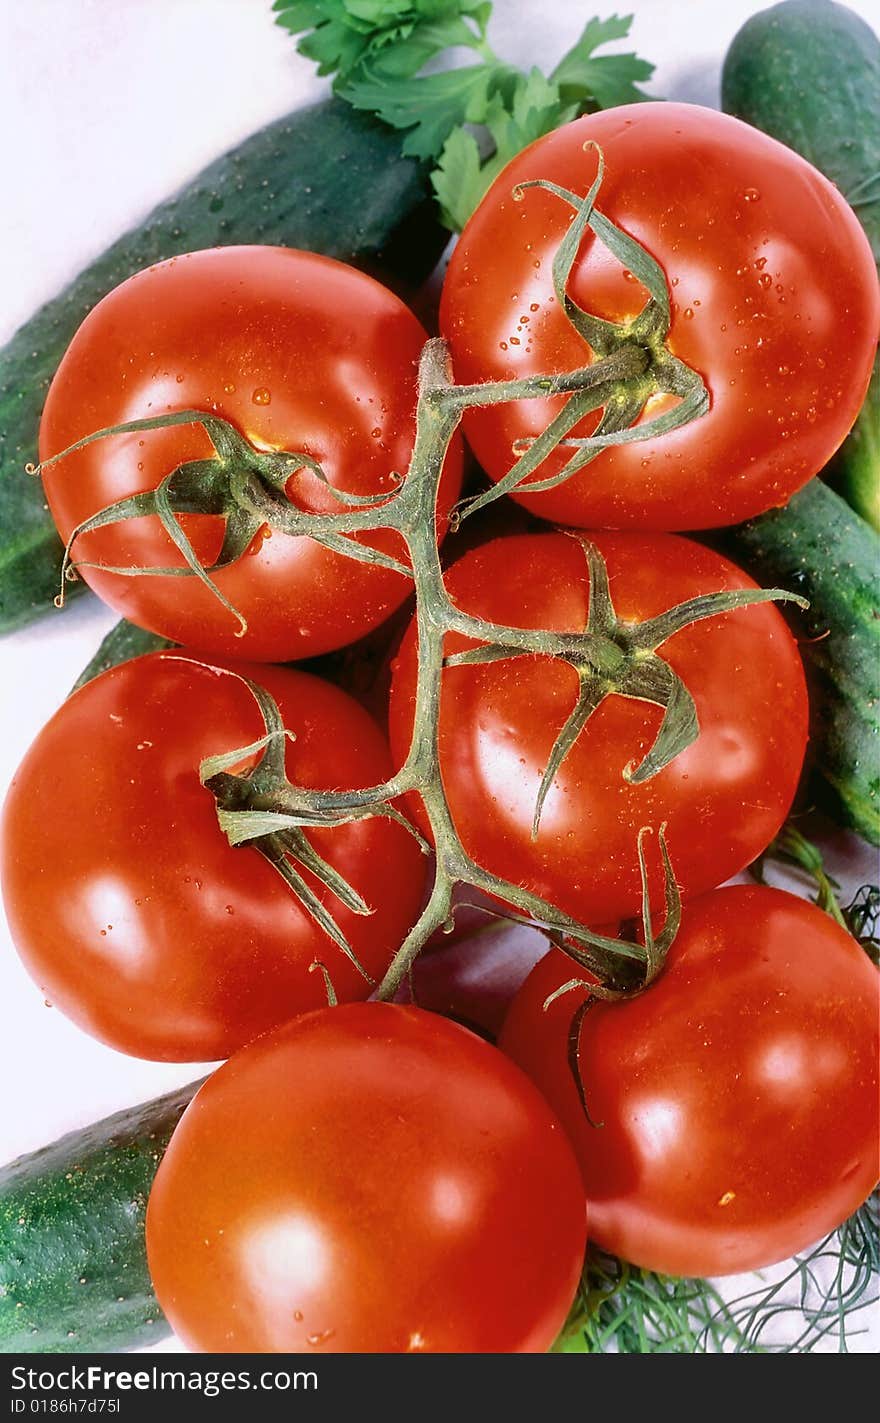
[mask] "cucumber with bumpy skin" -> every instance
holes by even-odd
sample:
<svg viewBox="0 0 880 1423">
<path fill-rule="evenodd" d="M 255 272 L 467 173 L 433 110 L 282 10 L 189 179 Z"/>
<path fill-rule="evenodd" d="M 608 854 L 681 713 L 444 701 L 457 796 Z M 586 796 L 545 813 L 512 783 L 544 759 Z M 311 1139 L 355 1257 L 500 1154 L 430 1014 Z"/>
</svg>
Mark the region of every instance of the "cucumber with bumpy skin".
<svg viewBox="0 0 880 1423">
<path fill-rule="evenodd" d="M 880 123 L 880 40 L 868 24 L 851 10 L 833 0 L 784 0 L 779 4 L 753 15 L 736 34 L 725 58 L 722 73 L 722 108 L 794 149 L 834 182 L 857 214 L 869 238 L 875 258 L 880 264 Z"/>
<path fill-rule="evenodd" d="M 147 1267 L 144 1236 L 146 1202 L 161 1156 L 179 1119 L 199 1084 L 194 1083 L 146 1104 L 119 1112 L 0 1169 L 0 1352 L 57 1353 L 110 1352 L 154 1343 L 170 1332 L 154 1296 Z"/>
<path fill-rule="evenodd" d="M 832 0 L 785 0 L 749 18 L 734 38 L 724 62 L 722 74 L 722 107 L 798 152 L 834 182 L 852 206 L 865 230 L 880 267 L 880 38 L 859 16 Z M 864 519 L 880 532 L 880 365 L 876 365 L 868 395 L 853 431 L 822 475 Z"/>
<path fill-rule="evenodd" d="M 866 398 L 855 425 L 841 448 L 822 472 L 822 478 L 841 494 L 856 512 L 880 534 L 880 355 L 875 360 L 874 369 Z"/>
<path fill-rule="evenodd" d="M 294 113 L 266 127 L 208 167 L 172 199 L 156 208 L 139 227 L 119 239 L 63 292 L 39 310 L 0 352 L 0 633 L 26 623 L 50 608 L 60 585 L 61 546 L 39 482 L 24 473 L 25 464 L 36 459 L 38 423 L 48 386 L 66 347 L 88 311 L 113 288 L 143 267 L 180 253 L 220 245 L 262 243 L 304 248 L 417 283 L 433 268 L 448 237 L 437 222 L 423 166 L 401 156 L 401 135 L 338 100 L 330 100 Z M 77 581 L 68 588 L 73 595 L 85 585 Z"/>
<path fill-rule="evenodd" d="M 880 845 L 880 624 L 876 598 L 877 573 L 880 568 L 880 537 L 831 489 L 820 480 L 812 480 L 784 508 L 771 511 L 729 532 L 724 539 L 725 550 L 761 583 L 789 588 L 810 600 L 809 612 L 795 616 L 796 631 L 811 687 L 811 743 L 815 792 L 841 824 L 856 831 L 875 845 Z"/>
</svg>

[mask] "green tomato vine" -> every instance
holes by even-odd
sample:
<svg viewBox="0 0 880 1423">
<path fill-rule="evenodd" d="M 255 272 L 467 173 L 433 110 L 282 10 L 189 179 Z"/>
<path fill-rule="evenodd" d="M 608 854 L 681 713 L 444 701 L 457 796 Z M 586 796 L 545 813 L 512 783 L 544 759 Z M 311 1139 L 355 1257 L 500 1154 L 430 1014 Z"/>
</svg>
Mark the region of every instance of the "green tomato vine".
<svg viewBox="0 0 880 1423">
<path fill-rule="evenodd" d="M 261 528 L 311 538 L 337 553 L 393 569 L 414 582 L 418 652 L 413 735 L 405 762 L 383 784 L 351 791 L 315 791 L 290 784 L 285 771 L 286 731 L 268 693 L 249 683 L 262 713 L 266 735 L 249 748 L 237 748 L 203 763 L 200 775 L 215 797 L 220 825 L 232 845 L 252 845 L 273 864 L 302 904 L 367 978 L 330 911 L 309 883 L 309 876 L 355 913 L 370 913 L 368 904 L 315 852 L 306 832 L 376 815 L 402 822 L 434 858 L 433 886 L 420 917 L 395 953 L 377 992 L 380 999 L 394 996 L 429 937 L 452 918 L 454 888 L 466 884 L 509 906 L 512 917 L 537 925 L 610 995 L 641 990 L 656 975 L 679 924 L 679 896 L 662 831 L 657 827 L 667 886 L 664 927 L 655 938 L 646 888 L 643 895 L 643 943 L 601 936 L 540 897 L 483 869 L 460 844 L 439 769 L 438 730 L 443 667 L 541 655 L 565 661 L 577 672 L 578 694 L 550 755 L 535 802 L 532 835 L 537 837 L 545 798 L 560 767 L 597 707 L 610 695 L 656 703 L 664 712 L 654 743 L 639 764 L 621 767 L 622 776 L 637 784 L 659 773 L 700 734 L 691 693 L 658 651 L 676 632 L 697 621 L 758 602 L 804 599 L 779 589 L 717 592 L 690 600 L 642 623 L 626 623 L 615 612 L 604 560 L 585 535 L 572 533 L 582 546 L 590 589 L 587 626 L 579 632 L 560 633 L 492 624 L 458 609 L 446 592 L 439 553 L 437 492 L 447 450 L 467 408 L 552 395 L 567 398 L 540 437 L 514 450 L 515 460 L 507 475 L 489 490 L 463 500 L 452 513 L 452 527 L 487 504 L 527 484 L 530 492 L 551 488 L 590 463 L 609 446 L 655 438 L 700 417 L 709 408 L 709 394 L 700 375 L 669 350 L 670 300 L 664 273 L 650 254 L 595 207 L 605 171 L 600 151 L 597 176 L 585 198 L 543 180 L 522 185 L 513 196 L 526 202 L 528 187 L 542 186 L 571 207 L 574 215 L 552 265 L 556 299 L 583 340 L 588 358 L 580 369 L 483 384 L 455 385 L 444 341 L 429 339 L 420 362 L 415 438 L 409 467 L 390 495 L 356 496 L 331 488 L 319 464 L 305 453 L 258 451 L 222 418 L 191 409 L 95 432 L 31 472 L 37 473 L 75 450 L 115 433 L 200 423 L 213 443 L 215 457 L 184 463 L 152 490 L 117 501 L 82 523 L 72 534 L 65 553 L 64 576 L 76 577 L 73 547 L 81 534 L 130 518 L 156 515 L 186 563 L 182 568 L 110 568 L 120 575 L 198 577 L 246 630 L 243 619 L 217 586 L 212 574 L 243 555 Z M 588 229 L 644 285 L 649 299 L 634 320 L 616 325 L 580 308 L 568 291 L 569 277 Z M 201 565 L 176 516 L 196 512 L 221 516 L 226 530 L 221 551 L 211 568 Z M 344 508 L 319 515 L 296 508 L 284 492 L 291 474 L 307 467 Z M 429 845 L 401 814 L 396 802 L 413 793 L 420 795 L 430 828 Z M 395 529 L 407 547 L 408 564 L 372 547 L 367 538 L 378 529 Z M 547 455 L 560 446 L 571 452 L 562 470 L 551 477 L 533 478 Z M 648 400 L 660 393 L 679 397 L 676 405 L 642 421 Z M 584 439 L 572 434 L 587 413 L 601 411 L 594 433 Z M 473 645 L 445 658 L 444 639 L 454 631 Z M 645 828 L 633 848 L 646 886 Z M 245 774 L 231 769 L 259 752 L 259 762 Z"/>
</svg>

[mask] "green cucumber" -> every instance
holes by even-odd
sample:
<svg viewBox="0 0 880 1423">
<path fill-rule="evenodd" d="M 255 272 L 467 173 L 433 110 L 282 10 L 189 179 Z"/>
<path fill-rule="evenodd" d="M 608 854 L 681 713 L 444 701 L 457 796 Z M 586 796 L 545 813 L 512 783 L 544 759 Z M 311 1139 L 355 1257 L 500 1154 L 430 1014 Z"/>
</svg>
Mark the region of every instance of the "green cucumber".
<svg viewBox="0 0 880 1423">
<path fill-rule="evenodd" d="M 841 494 L 848 504 L 880 534 L 880 356 L 877 356 L 867 395 L 854 427 L 841 448 L 822 472 L 822 478 Z"/>
<path fill-rule="evenodd" d="M 880 615 L 877 608 L 876 584 L 880 561 L 880 538 L 837 494 L 820 480 L 813 480 L 783 508 L 769 512 L 723 535 L 724 549 L 762 584 L 787 587 L 810 599 L 809 612 L 793 616 L 810 685 L 811 703 L 811 746 L 814 792 L 839 823 L 854 830 L 875 845 L 880 845 Z"/>
<path fill-rule="evenodd" d="M 723 64 L 721 94 L 723 110 L 766 132 L 802 155 L 836 184 L 856 212 L 868 235 L 876 260 L 880 263 L 880 58 L 880 40 L 867 23 L 849 9 L 830 0 L 786 0 L 751 17 L 735 35 Z"/>
<path fill-rule="evenodd" d="M 751 17 L 734 37 L 722 69 L 722 107 L 800 153 L 835 183 L 859 217 L 880 267 L 880 40 L 870 27 L 849 9 L 830 0 L 787 0 Z M 875 365 L 871 388 L 853 431 L 823 475 L 859 514 L 880 532 L 880 366 Z"/>
<path fill-rule="evenodd" d="M 51 607 L 60 582 L 61 546 L 38 482 L 24 474 L 24 464 L 36 458 L 38 422 L 48 385 L 69 342 L 87 312 L 116 285 L 144 266 L 185 251 L 239 243 L 265 243 L 301 247 L 396 275 L 408 284 L 422 280 L 435 264 L 448 236 L 436 221 L 423 167 L 401 156 L 401 135 L 340 101 L 330 100 L 294 113 L 266 127 L 205 169 L 172 199 L 162 204 L 138 227 L 118 240 L 62 293 L 39 310 L 0 352 L 0 633 L 24 624 Z M 78 581 L 69 586 L 70 595 L 85 587 Z"/>
<path fill-rule="evenodd" d="M 107 634 L 71 689 L 71 693 L 112 667 L 148 653 L 170 649 L 178 645 L 159 635 L 141 628 L 125 620 L 121 620 Z"/>
<path fill-rule="evenodd" d="M 144 1241 L 144 1221 L 147 1199 L 161 1156 L 178 1121 L 200 1083 L 194 1083 L 151 1102 L 115 1114 L 0 1169 L 0 1352 L 110 1352 L 154 1343 L 170 1332 L 154 1296 L 148 1272 Z"/>
</svg>

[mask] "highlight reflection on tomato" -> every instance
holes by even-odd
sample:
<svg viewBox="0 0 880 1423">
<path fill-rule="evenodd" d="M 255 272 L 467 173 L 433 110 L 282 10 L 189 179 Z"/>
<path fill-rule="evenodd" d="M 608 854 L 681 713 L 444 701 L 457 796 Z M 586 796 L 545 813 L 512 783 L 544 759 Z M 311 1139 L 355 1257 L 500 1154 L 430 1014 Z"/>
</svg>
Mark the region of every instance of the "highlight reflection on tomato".
<svg viewBox="0 0 880 1423">
<path fill-rule="evenodd" d="M 405 473 L 414 440 L 417 364 L 427 333 L 401 300 L 368 275 L 324 256 L 282 248 L 251 246 L 200 251 L 156 264 L 122 283 L 90 312 L 65 353 L 49 391 L 40 431 L 41 460 L 104 427 L 191 408 L 221 416 L 260 449 L 304 452 L 322 464 L 330 485 L 359 496 L 394 491 L 393 475 Z M 104 600 L 134 623 L 208 654 L 279 661 L 313 656 L 350 643 L 375 627 L 412 591 L 406 576 L 329 550 L 311 539 L 263 530 L 243 556 L 215 574 L 215 583 L 247 620 L 248 632 L 239 639 L 237 619 L 194 577 L 130 577 L 84 566 L 81 574 Z M 114 435 L 67 457 L 43 476 L 49 505 L 65 541 L 79 522 L 124 496 L 152 489 L 181 463 L 214 455 L 205 430 L 195 425 Z M 83 534 L 73 552 L 77 559 L 122 567 L 183 567 L 183 560 L 154 516 Z M 291 476 L 286 491 L 299 508 L 336 513 L 344 508 L 305 468 Z M 187 514 L 182 524 L 203 562 L 210 564 L 220 551 L 223 525 L 218 517 Z M 456 497 L 461 471 L 460 443 L 450 448 L 440 495 L 441 515 Z M 394 531 L 369 534 L 369 543 L 399 559 L 407 553 Z"/>
<path fill-rule="evenodd" d="M 576 369 L 590 362 L 590 350 L 555 302 L 552 263 L 573 215 L 567 203 L 536 187 L 513 200 L 516 183 L 546 179 L 585 196 L 597 173 L 597 155 L 583 150 L 587 141 L 601 145 L 607 168 L 596 206 L 661 263 L 673 303 L 668 348 L 703 377 L 712 398 L 708 415 L 658 438 L 607 449 L 584 470 L 549 492 L 516 495 L 533 512 L 556 522 L 591 527 L 685 530 L 729 525 L 781 504 L 826 464 L 852 426 L 867 391 L 880 323 L 880 294 L 871 248 L 857 218 L 837 189 L 804 159 L 759 130 L 722 113 L 687 104 L 663 102 L 624 106 L 585 116 L 538 139 L 508 164 L 467 224 L 450 262 L 443 290 L 441 328 L 450 345 L 457 382 L 477 382 Z M 484 470 L 496 481 L 513 465 L 513 444 L 538 436 L 561 406 L 558 398 L 488 406 L 465 413 L 464 432 Z M 607 320 L 624 323 L 639 314 L 648 292 L 592 234 L 586 234 L 567 289 L 583 309 Z M 535 478 L 555 474 L 572 451 L 557 451 L 541 465 Z M 658 414 L 674 397 L 654 397 L 643 419 Z M 598 417 L 590 415 L 573 433 L 589 435 Z"/>
<path fill-rule="evenodd" d="M 638 913 L 642 897 L 636 848 L 639 828 L 667 823 L 670 855 L 682 893 L 688 897 L 714 887 L 750 863 L 779 830 L 798 785 L 807 737 L 807 696 L 798 648 L 777 607 L 763 603 L 694 624 L 675 634 L 658 652 L 681 677 L 696 702 L 700 737 L 652 779 L 636 785 L 624 779 L 624 770 L 645 755 L 661 723 L 661 709 L 645 702 L 611 696 L 593 713 L 559 770 L 546 800 L 538 836 L 532 840 L 532 821 L 538 789 L 556 737 L 576 702 L 578 676 L 568 664 L 537 656 L 444 669 L 440 718 L 440 766 L 451 812 L 464 847 L 483 868 L 525 886 L 592 926 Z M 582 546 L 572 537 L 551 533 L 500 538 L 467 554 L 447 571 L 446 585 L 457 606 L 488 620 L 517 627 L 583 631 L 589 604 L 588 570 Z M 716 553 L 692 541 L 667 535 L 595 533 L 589 537 L 606 561 L 616 613 L 627 622 L 651 618 L 679 603 L 709 591 L 756 587 L 742 571 Z M 393 677 L 390 723 L 394 758 L 403 760 L 411 736 L 417 657 L 412 628 L 401 646 Z M 650 854 L 651 894 L 662 904 L 663 878 L 658 854 Z M 447 657 L 468 645 L 459 635 L 447 637 Z M 412 797 L 411 812 L 420 818 L 420 802 Z"/>
<path fill-rule="evenodd" d="M 240 678 L 176 654 L 153 654 L 115 667 L 70 696 L 38 736 L 14 778 L 2 816 L 2 884 L 11 935 L 26 966 L 48 999 L 93 1035 L 132 1055 L 165 1060 L 218 1059 L 290 1016 L 326 1002 L 321 975 L 308 971 L 315 958 L 324 961 L 340 999 L 367 997 L 372 987 L 306 911 L 267 860 L 251 846 L 230 847 L 218 823 L 214 798 L 198 779 L 202 758 L 251 745 L 266 731 L 254 697 Z M 425 859 L 405 827 L 380 818 L 308 833 L 316 849 L 360 892 L 375 913 L 358 916 L 306 875 L 370 975 L 380 977 L 418 912 L 425 877 Z M 291 669 L 238 664 L 235 670 L 261 684 L 276 699 L 284 725 L 297 737 L 286 748 L 287 776 L 297 784 L 328 789 L 376 784 L 389 773 L 389 752 L 380 729 L 349 695 L 317 678 Z"/>
<path fill-rule="evenodd" d="M 568 1029 L 585 990 L 568 992 L 543 1011 L 547 997 L 578 973 L 571 960 L 555 949 L 538 964 L 512 1002 L 499 1044 L 532 1078 L 561 1117 L 577 1153 L 587 1191 L 590 1237 L 597 1245 L 635 1264 L 671 1275 L 706 1276 L 760 1269 L 811 1245 L 846 1219 L 865 1199 L 878 1179 L 878 973 L 860 947 L 823 910 L 791 894 L 761 886 L 738 886 L 715 891 L 685 906 L 681 927 L 659 979 L 639 997 L 613 1004 L 594 1002 L 584 1017 L 579 1040 L 579 1069 L 593 1126 L 584 1115 L 568 1063 Z"/>
<path fill-rule="evenodd" d="M 586 1227 L 582 1184 L 570 1145 L 536 1087 L 497 1050 L 450 1020 L 413 1008 L 377 1003 L 328 1008 L 301 1017 L 239 1052 L 202 1087 L 176 1129 L 153 1186 L 147 1214 L 147 1250 L 157 1296 L 172 1326 L 191 1348 L 207 1351 L 284 1352 L 533 1352 L 548 1350 L 562 1328 L 580 1276 Z"/>
</svg>

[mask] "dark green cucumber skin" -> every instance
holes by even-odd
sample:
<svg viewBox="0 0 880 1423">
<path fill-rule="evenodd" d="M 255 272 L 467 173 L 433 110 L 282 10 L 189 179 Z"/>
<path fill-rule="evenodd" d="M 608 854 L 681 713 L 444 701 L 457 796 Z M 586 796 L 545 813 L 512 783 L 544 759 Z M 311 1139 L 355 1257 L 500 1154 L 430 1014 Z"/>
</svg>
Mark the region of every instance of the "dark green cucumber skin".
<svg viewBox="0 0 880 1423">
<path fill-rule="evenodd" d="M 783 508 L 772 511 L 723 535 L 724 550 L 762 584 L 789 588 L 810 600 L 809 612 L 792 615 L 810 685 L 813 790 L 839 823 L 856 831 L 874 845 L 880 845 L 880 622 L 876 593 L 880 556 L 880 538 L 827 484 L 814 479 Z"/>
<path fill-rule="evenodd" d="M 831 0 L 787 0 L 751 17 L 734 37 L 722 69 L 722 107 L 797 151 L 834 182 L 853 207 L 866 232 L 878 267 L 880 258 L 880 39 L 858 15 Z M 877 365 L 863 409 L 853 431 L 822 475 L 873 528 L 880 531 L 880 376 Z"/>
<path fill-rule="evenodd" d="M 437 224 L 423 168 L 400 154 L 400 135 L 335 99 L 301 110 L 273 123 L 206 168 L 171 200 L 160 205 L 137 227 L 116 242 L 57 297 L 41 308 L 0 352 L 0 633 L 25 624 L 51 607 L 60 585 L 61 546 L 38 481 L 24 474 L 25 463 L 36 459 L 39 418 L 52 376 L 72 336 L 89 310 L 114 287 L 145 266 L 183 252 L 221 245 L 259 243 L 285 245 L 320 252 L 414 284 L 424 278 L 435 264 L 448 236 Z M 82 591 L 83 583 L 72 583 L 68 592 Z"/>
<path fill-rule="evenodd" d="M 866 398 L 855 425 L 841 448 L 822 473 L 823 479 L 839 492 L 856 512 L 880 534 L 880 355 L 877 356 Z"/>
<path fill-rule="evenodd" d="M 83 670 L 71 690 L 75 692 L 87 683 L 116 665 L 148 653 L 172 649 L 176 644 L 156 634 L 143 629 L 122 619 L 110 631 L 102 641 L 97 651 Z"/>
<path fill-rule="evenodd" d="M 156 1301 L 148 1273 L 144 1237 L 146 1202 L 161 1157 L 176 1124 L 200 1084 L 195 1082 L 158 1099 L 115 1114 L 0 1169 L 0 1353 L 112 1352 L 154 1343 L 171 1332 Z"/>
<path fill-rule="evenodd" d="M 751 17 L 736 34 L 723 64 L 721 94 L 723 109 L 766 132 L 804 156 L 834 182 L 853 207 L 866 230 L 876 259 L 880 263 L 880 108 L 880 40 L 867 23 L 846 7 L 829 0 L 786 0 Z"/>
</svg>

